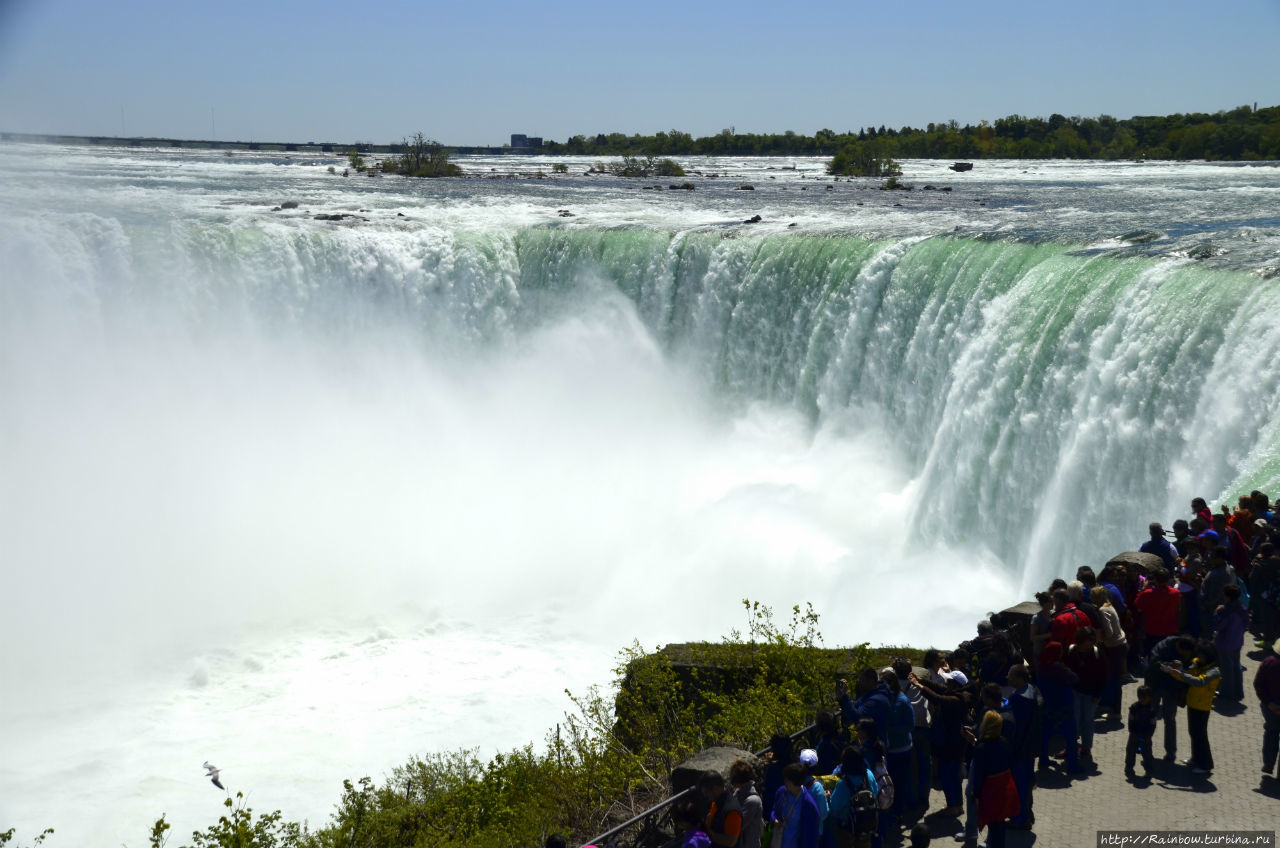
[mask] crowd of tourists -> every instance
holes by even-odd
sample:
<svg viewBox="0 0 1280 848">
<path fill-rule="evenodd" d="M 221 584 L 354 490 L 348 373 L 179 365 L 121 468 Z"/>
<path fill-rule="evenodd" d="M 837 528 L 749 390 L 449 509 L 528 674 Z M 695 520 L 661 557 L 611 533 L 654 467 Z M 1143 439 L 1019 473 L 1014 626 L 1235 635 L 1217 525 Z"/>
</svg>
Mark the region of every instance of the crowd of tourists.
<svg viewBox="0 0 1280 848">
<path fill-rule="evenodd" d="M 984 829 L 988 848 L 1004 848 L 1008 828 L 1033 829 L 1036 776 L 1051 770 L 1073 781 L 1122 764 L 1096 762 L 1093 753 L 1095 726 L 1102 721 L 1127 729 L 1124 775 L 1138 786 L 1150 783 L 1157 728 L 1162 729 L 1161 759 L 1176 762 L 1179 712 L 1187 724 L 1192 750 L 1182 764 L 1193 780 L 1214 770 L 1209 720 L 1214 703 L 1246 699 L 1240 659 L 1247 638 L 1267 653 L 1252 682 L 1264 720 L 1262 780 L 1274 780 L 1280 734 L 1280 618 L 1276 606 L 1280 590 L 1280 521 L 1266 494 L 1255 492 L 1213 513 L 1201 497 L 1192 501 L 1191 519 L 1174 521 L 1171 534 L 1154 522 L 1140 551 L 1158 557 L 1159 566 L 1115 560 L 1098 571 L 1082 565 L 1071 582 L 1059 578 L 1035 596 L 1041 609 L 1029 620 L 1029 633 L 988 621 L 979 623 L 976 637 L 949 652 L 928 650 L 916 670 L 906 657 L 879 671 L 865 667 L 852 685 L 836 684 L 837 710 L 820 710 L 806 747 L 781 734 L 774 738 L 762 775 L 742 759 L 725 775 L 709 771 L 701 778 L 698 802 L 678 804 L 671 815 L 678 831 L 670 848 L 875 848 L 887 844 L 929 845 L 930 829 L 923 820 L 955 817 L 958 842 L 973 848 Z M 940 790 L 942 800 L 931 803 L 931 791 Z"/>
</svg>

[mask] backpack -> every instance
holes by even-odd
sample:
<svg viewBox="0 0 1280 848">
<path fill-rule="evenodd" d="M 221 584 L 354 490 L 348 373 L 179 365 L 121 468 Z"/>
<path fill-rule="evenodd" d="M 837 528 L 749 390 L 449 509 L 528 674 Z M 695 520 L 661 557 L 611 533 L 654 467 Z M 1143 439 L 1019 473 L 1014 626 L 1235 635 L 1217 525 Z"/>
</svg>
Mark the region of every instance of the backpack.
<svg viewBox="0 0 1280 848">
<path fill-rule="evenodd" d="M 854 837 L 873 834 L 877 831 L 878 813 L 876 798 L 870 790 L 869 785 L 864 778 L 858 778 L 858 784 L 846 777 L 850 790 L 850 808 L 849 829 Z M 855 788 L 859 784 L 863 788 Z"/>
<path fill-rule="evenodd" d="M 869 789 L 862 789 L 853 794 L 851 800 L 852 812 L 851 819 L 852 827 L 854 835 L 873 834 L 877 831 L 878 813 L 875 799 Z"/>
<path fill-rule="evenodd" d="M 888 810 L 892 808 L 895 796 L 894 784 L 888 772 L 885 762 L 883 760 L 874 767 L 873 772 L 877 782 L 878 790 L 875 796 L 875 804 L 878 810 Z"/>
</svg>

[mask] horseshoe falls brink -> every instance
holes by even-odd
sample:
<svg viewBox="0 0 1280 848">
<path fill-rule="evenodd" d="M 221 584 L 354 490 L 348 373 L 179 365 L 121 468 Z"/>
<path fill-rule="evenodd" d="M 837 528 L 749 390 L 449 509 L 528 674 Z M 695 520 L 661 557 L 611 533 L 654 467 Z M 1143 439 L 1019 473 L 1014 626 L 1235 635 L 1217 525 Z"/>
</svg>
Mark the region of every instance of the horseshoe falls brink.
<svg viewBox="0 0 1280 848">
<path fill-rule="evenodd" d="M 822 160 L 686 160 L 693 193 L 583 173 L 592 162 L 569 160 L 570 174 L 543 179 L 553 160 L 511 157 L 462 161 L 471 178 L 433 182 L 331 176 L 315 155 L 6 146 L 0 149 L 0 530 L 8 586 L 0 605 L 6 696 L 0 706 L 0 819 L 31 833 L 50 825 L 68 845 L 139 840 L 162 811 L 179 829 L 203 827 L 221 811 L 198 766 L 209 759 L 260 808 L 321 824 L 347 778 L 382 774 L 414 753 L 473 746 L 487 753 L 539 740 L 567 705 L 560 691 L 607 681 L 617 647 L 716 637 L 741 622 L 740 599 L 816 606 L 828 642 L 954 643 L 985 613 L 1078 566 L 1138 545 L 1149 521 L 1180 517 L 1194 494 L 1217 500 L 1280 483 L 1280 218 L 1280 169 L 1191 164 L 985 162 L 960 175 L 935 162 L 905 162 L 908 193 L 824 177 Z"/>
</svg>

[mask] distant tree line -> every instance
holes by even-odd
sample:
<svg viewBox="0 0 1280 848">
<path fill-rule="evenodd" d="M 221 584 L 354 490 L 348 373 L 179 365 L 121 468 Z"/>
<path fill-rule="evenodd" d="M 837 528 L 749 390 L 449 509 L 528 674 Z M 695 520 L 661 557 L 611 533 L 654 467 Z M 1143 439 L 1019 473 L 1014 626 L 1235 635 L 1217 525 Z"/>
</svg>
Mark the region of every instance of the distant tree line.
<svg viewBox="0 0 1280 848">
<path fill-rule="evenodd" d="M 1094 118 L 1068 117 L 1055 113 L 1047 119 L 1012 115 L 989 122 L 960 125 L 954 120 L 918 128 L 870 127 L 840 134 L 825 128 L 808 137 L 789 130 L 780 134 L 737 133 L 728 128 L 715 135 L 696 138 L 676 129 L 649 135 L 615 133 L 574 136 L 564 143 L 544 141 L 543 152 L 555 154 L 635 156 L 708 155 L 845 155 L 847 161 L 864 161 L 869 157 L 888 158 L 980 159 L 991 158 L 1280 160 L 1280 107 L 1254 108 L 1243 106 L 1227 111 L 1135 117 L 1122 120 L 1106 115 Z"/>
</svg>

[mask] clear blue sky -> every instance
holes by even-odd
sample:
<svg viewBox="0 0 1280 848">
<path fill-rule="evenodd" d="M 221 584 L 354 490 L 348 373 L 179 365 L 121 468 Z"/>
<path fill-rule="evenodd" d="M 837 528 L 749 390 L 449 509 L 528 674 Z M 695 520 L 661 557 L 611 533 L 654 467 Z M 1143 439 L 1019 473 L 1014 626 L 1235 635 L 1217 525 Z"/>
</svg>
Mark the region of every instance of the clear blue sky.
<svg viewBox="0 0 1280 848">
<path fill-rule="evenodd" d="M 1011 115 L 1130 115 L 1219 110 L 1243 104 L 1280 105 L 1280 0 L 1132 0 L 1079 0 L 1052 4 L 1028 0 L 767 3 L 752 0 L 627 3 L 395 0 L 377 3 L 278 0 L 199 2 L 144 0 L 0 0 L 0 130 L 120 135 L 138 135 L 208 138 L 213 110 L 218 139 L 371 141 L 385 143 L 419 131 L 450 144 L 502 144 L 515 131 L 562 141 L 574 133 L 684 131 L 703 136 L 733 125 L 740 132 L 915 126 L 952 119 L 965 123 Z"/>
</svg>

